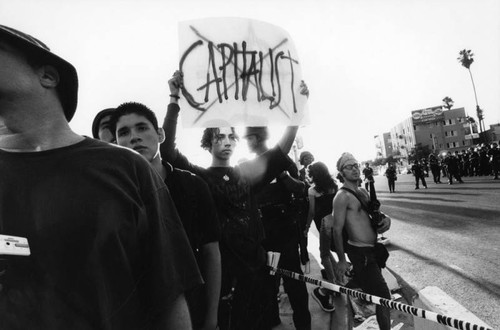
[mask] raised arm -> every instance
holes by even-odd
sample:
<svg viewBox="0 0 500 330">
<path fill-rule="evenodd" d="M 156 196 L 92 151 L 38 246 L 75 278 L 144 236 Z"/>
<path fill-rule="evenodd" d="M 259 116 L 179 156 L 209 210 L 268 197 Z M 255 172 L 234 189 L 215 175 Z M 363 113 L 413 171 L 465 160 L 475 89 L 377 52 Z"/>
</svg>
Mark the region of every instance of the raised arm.
<svg viewBox="0 0 500 330">
<path fill-rule="evenodd" d="M 161 156 L 175 167 L 181 169 L 187 170 L 199 175 L 203 176 L 205 169 L 199 166 L 190 163 L 186 156 L 185 156 L 177 149 L 175 144 L 177 121 L 180 110 L 178 103 L 179 95 L 183 83 L 182 80 L 182 75 L 180 71 L 176 71 L 173 76 L 169 81 L 170 97 L 170 103 L 168 106 L 167 112 L 162 127 L 165 133 L 165 138 L 164 142 L 160 144 L 160 150 Z"/>
<path fill-rule="evenodd" d="M 284 154 L 288 154 L 289 153 L 294 141 L 299 127 L 297 126 L 288 126 L 284 134 L 278 144 L 279 147 Z M 304 81 L 302 81 L 300 86 L 301 88 L 300 93 L 305 96 L 309 97 L 309 91 L 307 86 Z"/>
<path fill-rule="evenodd" d="M 177 157 L 177 152 L 175 144 L 177 120 L 180 109 L 178 102 L 180 95 L 180 91 L 182 84 L 182 75 L 180 71 L 176 71 L 172 77 L 168 82 L 170 93 L 170 102 L 167 109 L 167 113 L 164 119 L 162 128 L 165 130 L 165 141 L 160 146 L 161 157 L 169 162 L 173 163 Z"/>
</svg>

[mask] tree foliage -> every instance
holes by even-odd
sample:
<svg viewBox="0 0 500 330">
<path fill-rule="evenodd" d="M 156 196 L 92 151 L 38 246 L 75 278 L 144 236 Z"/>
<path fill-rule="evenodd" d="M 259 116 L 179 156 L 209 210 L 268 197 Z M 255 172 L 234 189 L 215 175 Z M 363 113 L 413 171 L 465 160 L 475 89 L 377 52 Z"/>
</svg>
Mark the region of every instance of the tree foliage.
<svg viewBox="0 0 500 330">
<path fill-rule="evenodd" d="M 453 99 L 451 99 L 451 98 L 447 96 L 442 100 L 445 105 L 445 107 L 449 110 L 451 109 L 454 103 Z"/>
<path fill-rule="evenodd" d="M 459 53 L 460 56 L 457 59 L 465 68 L 470 69 L 470 66 L 474 61 L 473 57 L 474 55 L 471 50 L 462 49 Z"/>
<path fill-rule="evenodd" d="M 413 162 L 416 160 L 420 160 L 423 158 L 427 159 L 431 151 L 430 147 L 427 145 L 422 146 L 422 144 L 418 143 L 415 147 L 410 150 L 408 157 L 409 162 Z"/>
</svg>

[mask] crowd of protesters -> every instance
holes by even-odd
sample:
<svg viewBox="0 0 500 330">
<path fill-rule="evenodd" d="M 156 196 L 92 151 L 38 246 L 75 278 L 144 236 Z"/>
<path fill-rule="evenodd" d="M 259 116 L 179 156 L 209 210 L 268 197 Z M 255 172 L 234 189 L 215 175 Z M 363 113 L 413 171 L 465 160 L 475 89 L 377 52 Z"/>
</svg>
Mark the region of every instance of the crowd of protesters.
<svg viewBox="0 0 500 330">
<path fill-rule="evenodd" d="M 415 159 L 408 171 L 415 177 L 415 189 L 420 189 L 420 182 L 424 188 L 428 187 L 426 180 L 427 177 L 432 177 L 434 184 L 442 184 L 441 178 L 446 178 L 449 185 L 453 185 L 454 182 L 463 183 L 463 177 L 491 176 L 493 180 L 498 180 L 500 171 L 500 150 L 497 142 L 493 142 L 489 144 L 482 143 L 461 151 L 449 151 L 438 154 L 431 153 L 427 158 Z M 394 163 L 389 163 L 384 174 L 387 178 L 390 193 L 395 192 L 395 182 L 397 179 L 397 173 L 402 171 L 397 171 Z M 366 165 L 365 171 L 370 166 Z"/>
<path fill-rule="evenodd" d="M 297 329 L 311 329 L 308 293 L 304 282 L 270 275 L 266 262 L 266 252 L 280 252 L 279 267 L 301 274 L 308 262 L 307 235 L 313 221 L 320 234 L 320 252 L 325 278 L 330 282 L 348 285 L 345 274 L 350 273 L 357 286 L 367 293 L 390 299 L 390 293 L 381 272 L 387 259 L 387 252 L 377 241 L 377 235 L 389 230 L 391 219 L 379 212 L 380 203 L 373 198 L 373 170 L 367 163 L 362 171 L 353 154 L 343 153 L 337 163 L 339 186 L 324 163 L 316 161 L 307 150 L 300 155 L 300 170 L 288 155 L 298 130 L 297 126 L 288 127 L 275 147 L 266 146 L 269 135 L 267 127 L 247 127 L 244 135 L 249 149 L 257 157 L 234 166 L 229 163 L 240 138 L 233 127 L 206 128 L 201 138 L 201 145 L 212 157 L 211 167 L 205 168 L 192 163 L 175 147 L 176 130 L 183 80 L 183 72 L 176 71 L 168 84 L 171 99 L 161 127 L 152 109 L 138 102 L 126 102 L 99 112 L 91 125 L 93 139 L 73 133 L 68 124 L 77 108 L 78 78 L 74 66 L 52 53 L 41 41 L 16 30 L 0 25 L 0 58 L 5 69 L 0 78 L 0 168 L 3 174 L 0 178 L 0 234 L 29 238 L 30 256 L 4 255 L 0 259 L 0 329 L 30 328 L 127 329 L 149 328 L 194 329 L 270 329 L 280 323 L 277 295 L 282 280 L 293 311 L 293 321 Z M 451 182 L 465 176 L 498 174 L 500 166 L 499 146 L 495 143 L 440 157 L 432 156 L 413 165 L 417 188 L 420 180 L 426 189 L 425 174 L 430 166 L 435 183 L 440 183 L 440 171 L 444 171 Z M 317 287 L 311 294 L 325 312 L 334 312 L 332 292 Z M 381 329 L 390 329 L 389 309 L 377 305 L 376 315 Z M 395 192 L 396 170 L 391 165 L 386 171 L 390 192 Z M 301 84 L 301 93 L 308 96 L 307 85 Z M 352 263 L 352 272 L 346 260 L 345 253 Z M 362 186 L 361 174 L 365 177 L 365 190 Z M 338 261 L 333 257 L 332 251 L 337 251 Z"/>
</svg>

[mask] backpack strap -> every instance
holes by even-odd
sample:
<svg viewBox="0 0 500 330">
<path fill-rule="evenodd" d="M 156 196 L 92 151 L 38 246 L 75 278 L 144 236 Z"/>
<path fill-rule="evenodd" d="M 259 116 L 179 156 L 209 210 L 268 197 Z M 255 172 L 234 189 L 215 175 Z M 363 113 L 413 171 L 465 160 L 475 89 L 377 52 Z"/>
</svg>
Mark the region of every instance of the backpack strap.
<svg viewBox="0 0 500 330">
<path fill-rule="evenodd" d="M 345 187 L 343 187 L 339 188 L 349 192 L 356 197 L 359 201 L 363 209 L 369 214 L 370 214 L 369 206 L 368 205 L 366 201 L 360 198 L 360 196 L 356 192 L 349 188 Z"/>
</svg>

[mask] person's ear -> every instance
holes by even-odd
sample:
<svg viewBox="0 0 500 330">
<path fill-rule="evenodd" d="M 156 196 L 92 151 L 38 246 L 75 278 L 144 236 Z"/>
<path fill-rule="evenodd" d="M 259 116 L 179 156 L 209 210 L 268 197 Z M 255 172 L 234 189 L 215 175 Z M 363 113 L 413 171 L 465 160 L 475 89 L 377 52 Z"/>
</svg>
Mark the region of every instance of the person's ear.
<svg viewBox="0 0 500 330">
<path fill-rule="evenodd" d="M 164 142 L 165 140 L 165 132 L 163 128 L 158 128 L 157 131 L 159 138 L 159 142 L 160 144 Z"/>
<path fill-rule="evenodd" d="M 44 65 L 37 69 L 41 85 L 44 87 L 49 88 L 54 88 L 58 85 L 60 81 L 60 77 L 58 72 L 56 68 L 50 65 Z"/>
</svg>

